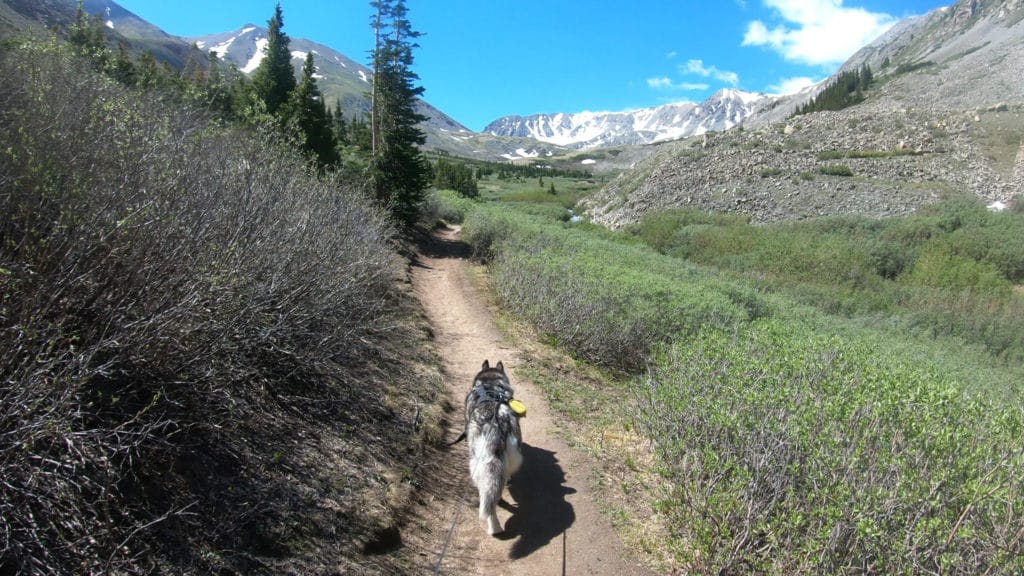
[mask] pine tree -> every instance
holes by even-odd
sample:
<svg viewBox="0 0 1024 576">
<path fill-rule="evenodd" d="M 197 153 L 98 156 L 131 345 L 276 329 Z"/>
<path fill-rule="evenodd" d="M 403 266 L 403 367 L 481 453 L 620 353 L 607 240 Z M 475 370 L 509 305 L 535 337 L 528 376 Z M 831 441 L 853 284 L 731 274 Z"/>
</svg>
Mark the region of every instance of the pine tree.
<svg viewBox="0 0 1024 576">
<path fill-rule="evenodd" d="M 873 75 L 869 66 L 865 63 L 860 69 L 855 71 L 849 70 L 842 73 L 828 85 L 814 98 L 804 105 L 798 108 L 794 115 L 798 115 L 827 110 L 839 110 L 862 102 L 865 98 L 864 93 L 873 82 Z"/>
<path fill-rule="evenodd" d="M 350 140 L 349 129 L 344 116 L 341 104 L 341 99 L 337 98 L 331 118 L 331 124 L 335 139 L 339 144 L 344 145 L 351 144 Z"/>
<path fill-rule="evenodd" d="M 375 0 L 369 4 L 375 9 L 371 19 L 375 40 L 372 62 L 374 71 L 371 98 L 371 176 L 377 201 L 389 208 L 397 222 L 410 226 L 416 222 L 429 180 L 430 167 L 417 147 L 425 142 L 425 136 L 417 125 L 426 118 L 415 110 L 417 102 L 424 89 L 415 85 L 418 77 L 412 70 L 414 41 L 421 33 L 412 30 L 404 0 Z"/>
<path fill-rule="evenodd" d="M 118 43 L 118 51 L 113 61 L 110 65 L 110 74 L 119 82 L 127 86 L 134 86 L 137 81 L 137 73 L 128 46 L 124 41 Z"/>
<path fill-rule="evenodd" d="M 280 3 L 277 3 L 273 17 L 268 22 L 268 42 L 264 51 L 264 57 L 253 74 L 252 79 L 254 89 L 266 107 L 266 111 L 271 114 L 276 114 L 279 108 L 286 103 L 290 92 L 296 88 L 296 81 L 294 71 L 291 63 L 290 38 L 282 31 L 283 25 L 283 16 Z"/>
<path fill-rule="evenodd" d="M 158 82 L 160 73 L 159 66 L 155 58 L 151 52 L 147 50 L 140 55 L 137 64 L 137 83 L 140 87 L 147 88 L 155 86 Z"/>
<path fill-rule="evenodd" d="M 85 12 L 83 0 L 79 0 L 75 17 L 75 21 L 68 29 L 68 41 L 84 56 L 91 58 L 95 70 L 99 71 L 105 68 L 111 56 L 107 47 L 103 24 L 98 18 L 91 16 Z"/>
<path fill-rule="evenodd" d="M 301 81 L 290 94 L 288 104 L 282 108 L 282 117 L 286 118 L 294 127 L 304 150 L 314 158 L 321 167 L 332 165 L 338 161 L 336 143 L 322 95 L 315 79 L 315 66 L 313 54 L 309 52 L 304 63 Z"/>
</svg>

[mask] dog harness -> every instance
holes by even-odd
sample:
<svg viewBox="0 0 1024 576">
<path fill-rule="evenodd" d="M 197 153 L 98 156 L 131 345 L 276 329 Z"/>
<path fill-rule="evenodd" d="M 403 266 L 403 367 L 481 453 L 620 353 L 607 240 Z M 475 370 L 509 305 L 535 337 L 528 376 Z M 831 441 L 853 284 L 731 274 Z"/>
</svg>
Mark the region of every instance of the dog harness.
<svg viewBox="0 0 1024 576">
<path fill-rule="evenodd" d="M 512 397 L 512 390 L 506 386 L 498 384 L 499 385 L 486 385 L 476 386 L 472 389 L 476 402 L 491 402 L 504 404 L 508 405 L 517 418 L 525 417 L 526 412 L 526 408 L 524 404 Z M 467 432 L 464 430 L 457 439 L 447 445 L 451 446 L 466 438 Z"/>
<path fill-rule="evenodd" d="M 504 385 L 486 385 L 477 386 L 472 389 L 477 402 L 496 402 L 506 404 L 512 399 L 512 391 Z"/>
<path fill-rule="evenodd" d="M 512 397 L 512 390 L 506 386 L 500 385 L 485 385 L 474 387 L 473 391 L 476 402 L 495 402 L 505 404 L 515 413 L 517 417 L 524 417 L 526 413 L 525 405 Z"/>
</svg>

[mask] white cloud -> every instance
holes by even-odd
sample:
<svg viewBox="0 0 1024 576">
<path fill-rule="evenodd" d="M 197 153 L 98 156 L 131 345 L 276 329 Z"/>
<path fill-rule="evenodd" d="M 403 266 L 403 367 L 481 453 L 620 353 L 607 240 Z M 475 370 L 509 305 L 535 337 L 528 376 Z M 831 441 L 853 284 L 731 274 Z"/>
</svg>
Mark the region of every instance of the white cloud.
<svg viewBox="0 0 1024 576">
<path fill-rule="evenodd" d="M 814 85 L 817 81 L 808 77 L 795 77 L 789 78 L 781 79 L 775 84 L 768 86 L 768 90 L 773 93 L 783 95 L 794 94 L 807 87 Z"/>
<path fill-rule="evenodd" d="M 682 74 L 695 74 L 706 78 L 711 77 L 719 81 L 735 86 L 739 84 L 739 78 L 737 74 L 733 72 L 720 70 L 714 66 L 706 66 L 701 59 L 691 59 L 685 65 L 681 65 L 679 69 Z"/>
<path fill-rule="evenodd" d="M 673 84 L 670 78 L 666 77 L 660 77 L 656 78 L 651 78 L 647 79 L 647 83 L 649 87 L 657 89 L 670 89 Z"/>
<path fill-rule="evenodd" d="M 860 48 L 878 37 L 896 22 L 896 18 L 888 14 L 870 12 L 862 8 L 843 6 L 843 0 L 763 0 L 764 4 L 775 11 L 786 23 L 770 27 L 760 20 L 749 21 L 742 45 L 767 47 L 781 54 L 785 59 L 811 65 L 834 65 L 842 63 Z"/>
<path fill-rule="evenodd" d="M 667 77 L 659 77 L 655 78 L 647 78 L 647 85 L 651 88 L 659 90 L 686 91 L 705 90 L 709 88 L 709 85 L 705 83 L 676 83 Z"/>
</svg>

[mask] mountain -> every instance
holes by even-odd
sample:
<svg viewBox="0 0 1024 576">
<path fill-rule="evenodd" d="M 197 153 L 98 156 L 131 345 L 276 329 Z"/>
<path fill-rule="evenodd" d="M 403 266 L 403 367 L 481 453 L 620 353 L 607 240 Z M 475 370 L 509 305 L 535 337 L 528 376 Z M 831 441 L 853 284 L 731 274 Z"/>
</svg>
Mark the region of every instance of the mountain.
<svg viewBox="0 0 1024 576">
<path fill-rule="evenodd" d="M 158 61 L 165 62 L 178 69 L 183 69 L 191 62 L 203 65 L 208 52 L 213 51 L 220 58 L 247 73 L 253 71 L 262 57 L 262 47 L 266 41 L 266 28 L 248 24 L 235 31 L 193 38 L 183 38 L 171 35 L 110 0 L 84 0 L 84 10 L 89 14 L 99 16 L 105 24 L 109 43 L 113 48 L 122 43 L 136 53 L 151 52 Z M 420 100 L 419 111 L 428 118 L 421 126 L 427 138 L 425 148 L 445 151 L 451 154 L 493 159 L 534 157 L 562 152 L 557 147 L 523 139 L 500 140 L 489 136 L 482 138 L 424 100 Z M 293 36 L 290 44 L 298 74 L 307 52 L 313 52 L 318 71 L 318 83 L 329 105 L 341 98 L 343 111 L 350 115 L 367 113 L 369 109 L 368 95 L 371 70 L 328 46 Z M 77 4 L 76 0 L 0 0 L 0 36 L 6 36 L 21 30 L 33 29 L 42 32 L 51 29 L 67 30 L 74 21 Z"/>
<path fill-rule="evenodd" d="M 651 147 L 648 156 L 586 200 L 581 207 L 592 220 L 615 228 L 637 221 L 648 212 L 679 207 L 742 213 L 759 222 L 843 214 L 859 214 L 883 217 L 908 213 L 954 194 L 971 193 L 997 209 L 1024 195 L 1024 0 L 959 0 L 954 4 L 902 22 L 849 59 L 836 74 L 868 64 L 874 69 L 875 84 L 865 92 L 864 102 L 841 110 L 793 116 L 794 108 L 813 93 L 782 99 L 745 121 L 743 127 Z"/>
<path fill-rule="evenodd" d="M 313 53 L 317 71 L 317 82 L 329 106 L 340 100 L 343 113 L 350 116 L 368 114 L 370 108 L 369 95 L 372 70 L 331 48 L 304 38 L 290 37 L 293 64 L 298 74 L 308 53 Z M 214 53 L 222 60 L 233 65 L 246 74 L 251 74 L 257 67 L 264 56 L 263 49 L 267 42 L 267 29 L 249 23 L 237 30 L 187 39 L 201 50 Z M 420 126 L 428 137 L 427 147 L 436 148 L 450 140 L 445 133 L 470 133 L 470 130 L 425 101 L 420 99 L 418 112 L 428 118 Z"/>
<path fill-rule="evenodd" d="M 200 56 L 189 43 L 180 38 L 168 34 L 110 0 L 84 0 L 83 8 L 86 13 L 100 16 L 106 25 L 106 33 L 111 47 L 123 43 L 133 49 L 136 53 L 149 52 L 158 60 L 180 69 L 188 62 Z M 74 21 L 77 9 L 77 2 L 70 0 L 1 0 L 0 5 L 0 35 L 8 35 L 20 30 L 46 31 L 52 29 L 66 30 Z"/>
<path fill-rule="evenodd" d="M 526 137 L 574 149 L 627 145 L 642 145 L 728 129 L 741 123 L 753 113 L 771 104 L 778 97 L 725 88 L 701 103 L 686 102 L 624 112 L 594 112 L 543 114 L 527 116 L 505 116 L 490 123 L 483 131 L 496 136 Z"/>
<path fill-rule="evenodd" d="M 567 149 L 525 138 L 498 138 L 488 135 L 475 133 L 421 98 L 417 111 L 428 118 L 420 126 L 426 137 L 425 149 L 441 151 L 452 155 L 494 160 L 499 159 L 515 160 L 563 154 Z M 349 116 L 368 114 L 370 109 L 369 95 L 372 70 L 330 47 L 302 38 L 290 37 L 293 62 L 298 74 L 307 54 L 312 52 L 317 69 L 317 81 L 328 105 L 333 106 L 340 98 L 343 113 Z M 253 24 L 246 24 L 237 30 L 187 39 L 202 51 L 215 53 L 217 57 L 246 73 L 254 71 L 263 57 L 263 48 L 267 41 L 267 29 Z"/>
</svg>

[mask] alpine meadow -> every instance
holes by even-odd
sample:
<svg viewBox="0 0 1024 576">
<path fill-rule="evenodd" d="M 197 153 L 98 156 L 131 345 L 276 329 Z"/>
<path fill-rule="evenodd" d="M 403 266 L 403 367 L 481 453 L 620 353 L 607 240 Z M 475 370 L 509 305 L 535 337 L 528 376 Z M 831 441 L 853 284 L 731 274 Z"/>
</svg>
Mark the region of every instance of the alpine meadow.
<svg viewBox="0 0 1024 576">
<path fill-rule="evenodd" d="M 617 113 L 505 116 L 477 134 L 430 105 L 416 70 L 417 42 L 430 38 L 405 0 L 373 0 L 358 13 L 366 21 L 366 67 L 304 37 L 290 25 L 289 2 L 266 7 L 266 25 L 188 39 L 171 36 L 110 0 L 0 2 L 0 405 L 0 574 L 547 574 L 1024 574 L 1024 76 L 1024 0 L 965 0 L 893 23 L 819 83 L 788 95 L 723 90 L 704 101 Z M 510 403 L 514 384 L 518 411 L 499 406 L 516 435 L 516 473 L 482 504 L 466 462 L 486 457 L 458 442 L 470 380 L 456 366 L 499 370 L 509 398 L 474 397 L 476 402 Z M 454 298 L 474 312 L 467 324 L 448 324 Z"/>
</svg>

